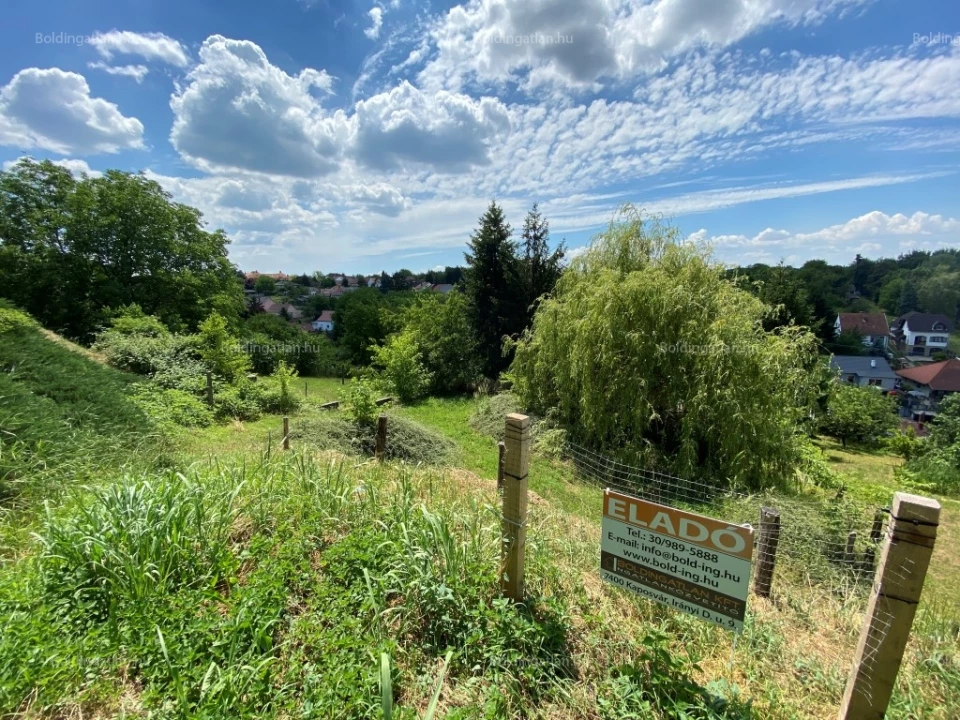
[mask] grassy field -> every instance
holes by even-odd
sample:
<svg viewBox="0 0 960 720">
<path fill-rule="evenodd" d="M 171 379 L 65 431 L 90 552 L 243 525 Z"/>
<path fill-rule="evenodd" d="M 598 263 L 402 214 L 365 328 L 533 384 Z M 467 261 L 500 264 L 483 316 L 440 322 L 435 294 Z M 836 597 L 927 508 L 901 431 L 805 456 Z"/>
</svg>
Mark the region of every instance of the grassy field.
<svg viewBox="0 0 960 720">
<path fill-rule="evenodd" d="M 366 449 L 343 453 L 344 434 L 351 430 L 342 413 L 318 408 L 345 390 L 336 379 L 300 379 L 305 403 L 291 418 L 293 450 L 281 452 L 282 418 L 273 415 L 181 433 L 170 459 L 137 467 L 116 456 L 97 457 L 100 440 L 76 437 L 61 491 L 47 504 L 0 517 L 7 546 L 0 569 L 0 717 L 319 718 L 425 718 L 438 689 L 435 718 L 834 718 L 858 636 L 869 583 L 815 556 L 817 533 L 827 532 L 840 510 L 890 504 L 897 460 L 883 454 L 844 450 L 828 439 L 820 443 L 831 465 L 843 473 L 845 488 L 772 498 L 789 518 L 810 520 L 809 553 L 783 552 L 770 601 L 751 597 L 744 633 L 740 637 L 602 584 L 597 569 L 601 488 L 579 480 L 571 466 L 545 450 L 534 453 L 530 474 L 526 602 L 516 607 L 497 597 L 500 529 L 495 428 L 502 410 L 485 403 L 487 422 L 472 422 L 479 406 L 474 399 L 431 399 L 410 407 L 386 407 L 393 438 L 417 445 L 416 463 L 374 463 Z M 960 708 L 956 547 L 960 504 L 945 497 L 941 538 L 888 718 L 952 720 Z M 97 370 L 92 358 L 83 358 L 81 382 L 97 384 L 95 407 L 123 407 L 125 378 Z M 64 375 L 57 395 L 35 410 L 37 417 L 76 418 L 85 394 Z M 723 511 L 755 513 L 759 498 L 750 498 Z M 8 372 L 5 378 L 21 396 L 24 384 Z"/>
</svg>

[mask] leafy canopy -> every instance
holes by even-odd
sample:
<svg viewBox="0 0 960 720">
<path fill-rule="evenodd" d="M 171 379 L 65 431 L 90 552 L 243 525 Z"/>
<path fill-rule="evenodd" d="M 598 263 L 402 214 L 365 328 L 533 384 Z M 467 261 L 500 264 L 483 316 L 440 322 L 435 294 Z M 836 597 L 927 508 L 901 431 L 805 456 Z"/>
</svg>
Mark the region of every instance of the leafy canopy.
<svg viewBox="0 0 960 720">
<path fill-rule="evenodd" d="M 756 488 L 792 477 L 800 461 L 805 440 L 799 430 L 812 411 L 817 396 L 815 339 L 807 330 L 793 326 L 769 332 L 762 327 L 770 308 L 726 278 L 724 268 L 711 262 L 708 249 L 680 241 L 678 230 L 627 205 L 606 231 L 598 235 L 585 255 L 574 261 L 558 282 L 554 295 L 540 303 L 531 329 L 519 341 L 510 374 L 516 392 L 525 408 L 556 418 L 579 441 L 609 453 L 685 475 Z"/>
</svg>

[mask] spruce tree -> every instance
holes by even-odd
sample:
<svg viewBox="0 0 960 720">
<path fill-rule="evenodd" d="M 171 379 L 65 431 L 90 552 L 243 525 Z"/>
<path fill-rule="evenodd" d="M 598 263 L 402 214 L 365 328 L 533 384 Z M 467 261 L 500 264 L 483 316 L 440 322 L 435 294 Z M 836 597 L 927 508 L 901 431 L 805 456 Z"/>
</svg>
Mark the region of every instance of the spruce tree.
<svg viewBox="0 0 960 720">
<path fill-rule="evenodd" d="M 536 202 L 525 218 L 522 234 L 523 242 L 523 253 L 520 282 L 522 286 L 524 306 L 523 311 L 524 327 L 529 325 L 539 298 L 552 291 L 562 272 L 561 262 L 566 253 L 563 242 L 551 253 L 548 246 L 549 238 L 549 223 L 540 212 Z"/>
<path fill-rule="evenodd" d="M 495 378 L 509 364 L 510 358 L 503 355 L 503 337 L 521 332 L 522 326 L 522 299 L 516 283 L 517 266 L 516 245 L 511 239 L 512 231 L 504 216 L 503 209 L 493 201 L 481 218 L 479 228 L 471 237 L 465 257 L 467 268 L 465 275 L 465 291 L 470 304 L 470 317 L 482 360 L 482 371 L 488 377 Z"/>
</svg>

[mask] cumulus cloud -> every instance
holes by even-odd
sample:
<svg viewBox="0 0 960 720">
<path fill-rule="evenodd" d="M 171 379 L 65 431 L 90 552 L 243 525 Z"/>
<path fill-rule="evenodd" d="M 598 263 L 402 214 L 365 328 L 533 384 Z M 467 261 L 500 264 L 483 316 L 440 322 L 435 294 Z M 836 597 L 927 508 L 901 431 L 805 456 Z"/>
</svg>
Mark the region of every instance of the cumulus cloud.
<svg viewBox="0 0 960 720">
<path fill-rule="evenodd" d="M 342 110 L 327 112 L 313 91 L 329 92 L 333 81 L 327 73 L 308 68 L 292 76 L 272 64 L 256 44 L 212 35 L 200 49 L 200 63 L 189 72 L 186 84 L 170 99 L 175 118 L 170 142 L 190 162 L 204 170 L 247 170 L 267 174 L 308 178 L 320 177 L 336 171 L 345 157 L 352 158 L 371 169 L 388 170 L 411 164 L 427 165 L 443 172 L 459 172 L 488 162 L 487 152 L 496 134 L 509 130 L 509 116 L 503 104 L 492 98 L 476 99 L 443 91 L 428 96 L 406 82 L 391 90 L 357 103 L 352 115 Z"/>
<path fill-rule="evenodd" d="M 919 211 L 907 216 L 901 213 L 889 214 L 876 210 L 840 223 L 809 232 L 798 232 L 781 229 L 767 228 L 751 236 L 739 234 L 709 235 L 704 228 L 691 235 L 691 239 L 708 240 L 716 249 L 719 256 L 731 258 L 749 256 L 752 260 L 773 259 L 792 257 L 801 261 L 817 257 L 847 260 L 856 253 L 875 256 L 893 256 L 918 248 L 960 247 L 960 220 Z"/>
<path fill-rule="evenodd" d="M 124 116 L 116 105 L 105 100 L 91 97 L 87 81 L 82 75 L 57 68 L 44 69 L 28 68 L 17 73 L 10 82 L 0 90 L 0 144 L 17 146 L 23 148 L 38 148 L 60 153 L 77 154 L 112 153 L 125 149 L 143 147 L 143 125 L 138 119 Z"/>
<path fill-rule="evenodd" d="M 172 144 L 185 158 L 204 169 L 238 168 L 271 174 L 309 177 L 327 174 L 335 169 L 348 129 L 344 113 L 327 114 L 311 92 L 316 89 L 326 93 L 331 88 L 332 78 L 324 72 L 307 69 L 296 75 L 290 75 L 270 63 L 261 48 L 252 42 L 233 40 L 217 35 L 207 38 L 200 50 L 200 63 L 188 73 L 186 84 L 170 99 L 175 118 L 170 138 Z"/>
<path fill-rule="evenodd" d="M 159 61 L 182 68 L 190 65 L 190 59 L 186 50 L 180 42 L 162 33 L 137 33 L 129 31 L 112 30 L 106 33 L 98 33 L 90 38 L 90 43 L 104 59 L 111 60 L 118 55 L 135 55 L 151 61 Z"/>
<path fill-rule="evenodd" d="M 145 65 L 135 65 L 113 66 L 103 62 L 88 62 L 88 68 L 102 70 L 112 75 L 131 77 L 138 83 L 141 83 L 150 70 Z"/>
<path fill-rule="evenodd" d="M 505 105 L 493 98 L 473 99 L 467 96 L 442 91 L 433 95 L 426 95 L 405 80 L 392 90 L 357 103 L 355 110 L 356 133 L 355 156 L 366 166 L 382 170 L 397 168 L 407 162 L 428 164 L 439 170 L 450 172 L 464 171 L 471 166 L 489 164 L 488 149 L 497 136 L 509 130 L 510 120 Z"/>
<path fill-rule="evenodd" d="M 619 80 L 656 70 L 674 58 L 695 48 L 723 49 L 762 29 L 776 25 L 812 24 L 823 19 L 826 15 L 865 0 L 609 0 L 476 0 L 454 7 L 434 25 L 431 35 L 437 52 L 420 77 L 427 86 L 457 89 L 468 79 L 498 83 L 517 78 L 530 87 L 546 82 L 589 87 L 606 78 Z"/>
<path fill-rule="evenodd" d="M 367 13 L 371 21 L 371 26 L 364 30 L 364 35 L 373 41 L 379 37 L 383 22 L 383 11 L 381 7 L 375 6 Z"/>
</svg>

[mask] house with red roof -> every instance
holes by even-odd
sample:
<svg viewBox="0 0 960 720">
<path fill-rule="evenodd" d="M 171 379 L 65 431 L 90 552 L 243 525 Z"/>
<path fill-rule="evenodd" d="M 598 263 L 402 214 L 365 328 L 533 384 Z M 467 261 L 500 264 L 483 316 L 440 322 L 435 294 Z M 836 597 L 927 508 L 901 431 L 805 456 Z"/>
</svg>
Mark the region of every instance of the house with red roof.
<svg viewBox="0 0 960 720">
<path fill-rule="evenodd" d="M 913 418 L 922 422 L 936 415 L 939 403 L 947 395 L 960 392 L 960 360 L 953 359 L 896 371 L 897 375 L 905 381 L 904 387 L 907 391 L 905 395 L 905 407 Z"/>
<path fill-rule="evenodd" d="M 890 330 L 886 315 L 882 313 L 861 313 L 840 313 L 837 317 L 834 328 L 835 336 L 839 336 L 842 333 L 853 333 L 861 336 L 863 345 L 883 350 L 887 348 L 888 338 Z"/>
</svg>

